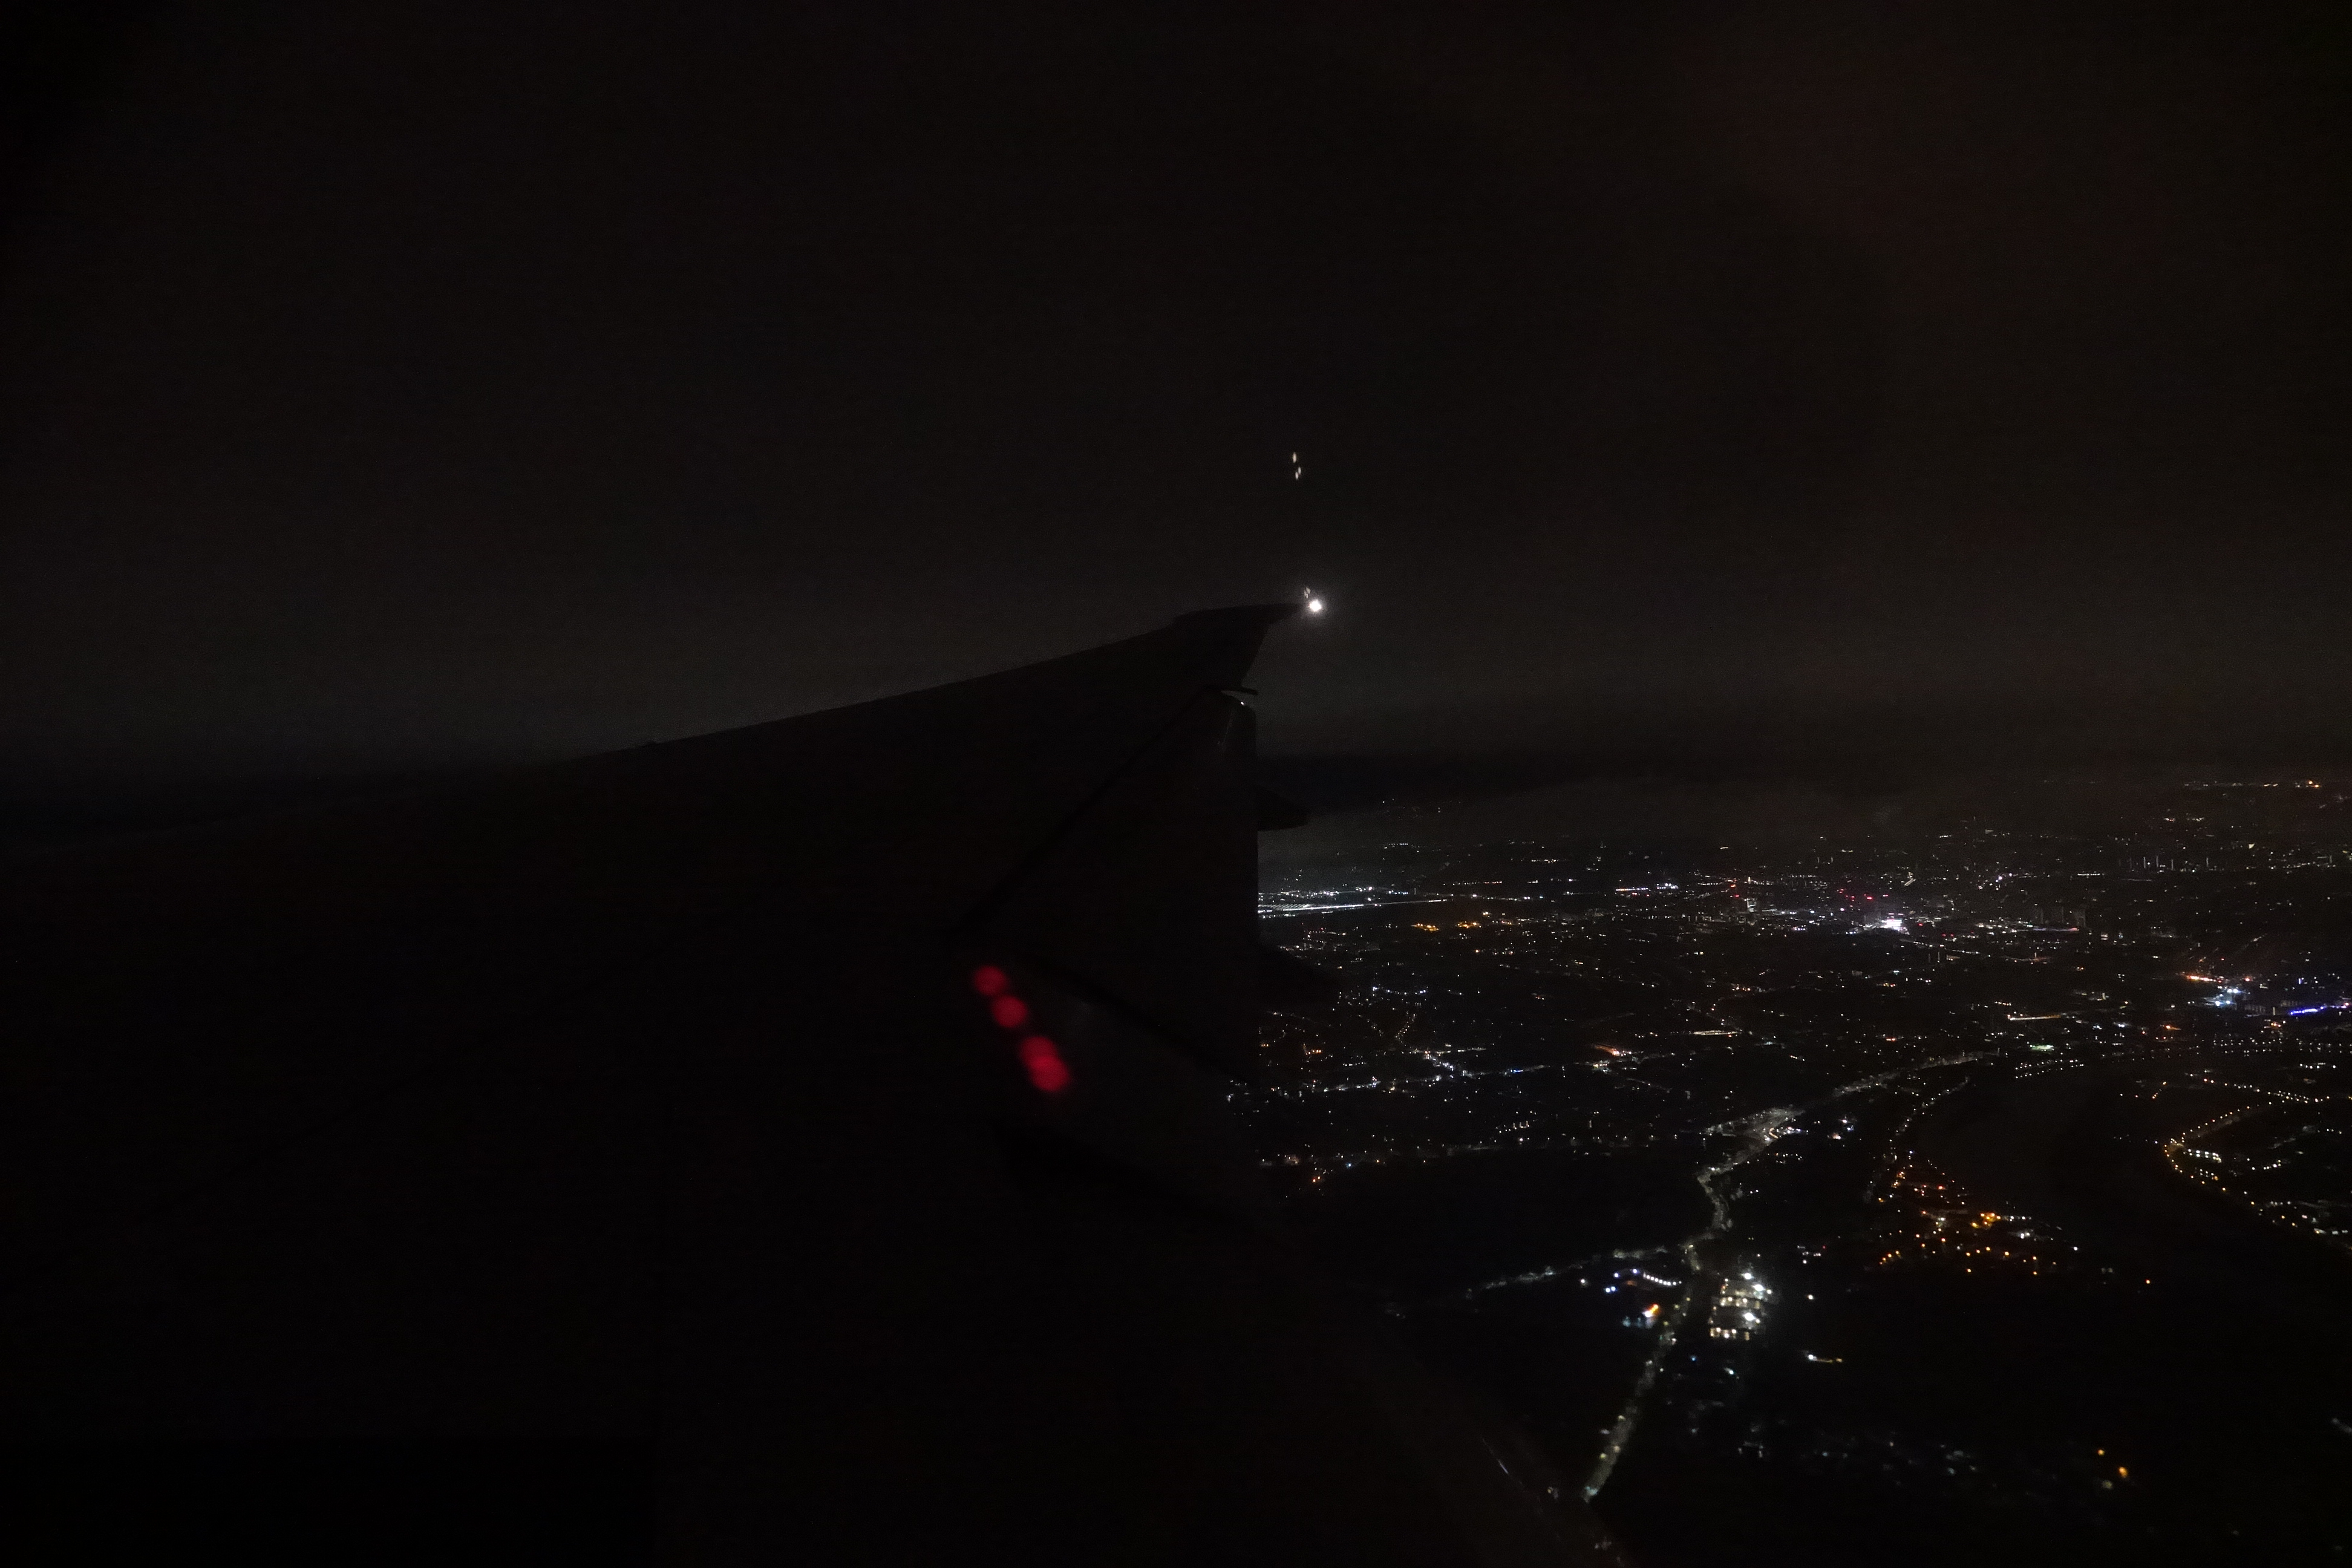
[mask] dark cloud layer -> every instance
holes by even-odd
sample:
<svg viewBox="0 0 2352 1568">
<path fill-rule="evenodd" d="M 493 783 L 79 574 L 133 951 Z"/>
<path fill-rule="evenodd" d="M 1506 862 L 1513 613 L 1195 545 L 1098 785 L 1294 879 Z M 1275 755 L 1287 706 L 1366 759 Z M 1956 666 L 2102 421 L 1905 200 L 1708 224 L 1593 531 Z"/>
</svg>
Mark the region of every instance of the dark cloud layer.
<svg viewBox="0 0 2352 1568">
<path fill-rule="evenodd" d="M 2333 7 L 2009 5 L 1078 6 L 425 5 L 408 2 L 151 8 L 26 165 L 7 253 L 0 742 L 19 774 L 406 766 L 591 749 L 759 719 L 925 683 L 1119 635 L 1197 605 L 1328 588 L 1333 623 L 1277 645 L 1265 668 L 1270 737 L 1296 750 L 1833 754 L 2079 744 L 2136 751 L 2340 749 L 2352 660 L 2337 608 L 2347 571 L 2346 33 Z"/>
</svg>

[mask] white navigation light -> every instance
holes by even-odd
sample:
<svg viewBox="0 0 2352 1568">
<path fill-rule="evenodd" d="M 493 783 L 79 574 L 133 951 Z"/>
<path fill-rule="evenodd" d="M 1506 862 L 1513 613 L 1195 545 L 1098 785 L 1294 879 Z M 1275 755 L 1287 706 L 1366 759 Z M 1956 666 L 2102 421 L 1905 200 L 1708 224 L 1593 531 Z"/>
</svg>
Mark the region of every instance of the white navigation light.
<svg viewBox="0 0 2352 1568">
<path fill-rule="evenodd" d="M 1319 615 L 1325 612 L 1324 600 L 1310 589 L 1307 591 L 1305 598 L 1305 608 L 1309 615 Z"/>
</svg>

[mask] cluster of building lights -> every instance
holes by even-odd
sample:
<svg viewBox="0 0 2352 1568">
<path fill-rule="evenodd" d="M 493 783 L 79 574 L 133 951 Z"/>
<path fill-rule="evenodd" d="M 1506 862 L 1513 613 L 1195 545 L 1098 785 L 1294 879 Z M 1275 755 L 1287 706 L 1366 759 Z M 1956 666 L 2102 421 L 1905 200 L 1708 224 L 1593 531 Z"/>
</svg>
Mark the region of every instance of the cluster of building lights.
<svg viewBox="0 0 2352 1568">
<path fill-rule="evenodd" d="M 1738 1341 L 1751 1340 L 1761 1321 L 1762 1308 L 1771 1291 L 1750 1271 L 1725 1279 L 1718 1300 L 1711 1315 L 1708 1331 L 1711 1338 Z"/>
<path fill-rule="evenodd" d="M 2016 1268 L 2035 1276 L 2058 1270 L 2064 1260 L 2028 1243 L 2041 1242 L 2029 1217 L 1969 1208 L 1957 1185 L 1927 1162 L 1916 1157 L 1895 1172 L 1881 1202 L 1902 1198 L 1917 1206 L 1907 1227 L 1889 1233 L 1871 1266 L 1884 1268 L 1906 1262 L 1959 1262 L 1965 1274 L 1979 1268 Z"/>
</svg>

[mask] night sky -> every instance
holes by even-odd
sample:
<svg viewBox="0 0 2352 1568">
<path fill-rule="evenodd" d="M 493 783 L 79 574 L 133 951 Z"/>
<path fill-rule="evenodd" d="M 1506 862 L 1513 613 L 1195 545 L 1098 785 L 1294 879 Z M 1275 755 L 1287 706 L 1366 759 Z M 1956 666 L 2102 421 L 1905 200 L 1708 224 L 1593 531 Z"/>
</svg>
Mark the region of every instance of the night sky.
<svg viewBox="0 0 2352 1568">
<path fill-rule="evenodd" d="M 1202 605 L 1327 592 L 1327 622 L 1278 638 L 1259 671 L 1276 751 L 1860 761 L 1888 755 L 2339 756 L 2352 752 L 2352 30 L 2341 4 L 1091 5 L 282 3 L 116 8 L 110 26 L 58 29 L 54 86 L 13 134 L 0 327 L 0 783 L 410 768 L 575 753 L 782 716 L 1081 647 Z"/>
</svg>

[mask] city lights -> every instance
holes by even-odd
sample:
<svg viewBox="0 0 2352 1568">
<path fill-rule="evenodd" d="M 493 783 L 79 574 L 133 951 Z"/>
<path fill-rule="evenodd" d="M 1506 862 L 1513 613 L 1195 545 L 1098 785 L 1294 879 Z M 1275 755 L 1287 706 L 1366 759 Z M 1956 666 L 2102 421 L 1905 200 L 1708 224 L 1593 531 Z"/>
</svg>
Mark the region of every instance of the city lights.
<svg viewBox="0 0 2352 1568">
<path fill-rule="evenodd" d="M 1874 1445 L 1779 1425 L 1771 1368 L 1794 1363 L 1827 1380 L 1854 1363 L 1891 1373 L 1946 1352 L 1902 1318 L 1869 1320 L 1899 1300 L 2009 1303 L 1986 1322 L 2103 1322 L 2113 1290 L 2164 1291 L 2092 1218 L 2043 1211 L 2053 1135 L 2101 1106 L 2117 1130 L 2076 1154 L 2234 1201 L 2252 1226 L 2305 1243 L 2352 1250 L 2352 1213 L 2320 1152 L 2352 1142 L 2352 954 L 2247 944 L 2273 924 L 2287 879 L 2335 878 L 2352 899 L 2352 854 L 2226 833 L 2211 803 L 2204 813 L 2151 816 L 2104 839 L 1978 826 L 1926 839 L 1837 840 L 1770 857 L 1717 847 L 1704 866 L 1643 846 L 1539 838 L 1465 849 L 1397 840 L 1271 879 L 1259 904 L 1268 935 L 1340 982 L 1327 1014 L 1269 1018 L 1261 1050 L 1268 1081 L 1234 1097 L 1269 1165 L 1303 1204 L 1366 1203 L 1381 1193 L 1495 1193 L 1466 1172 L 1516 1159 L 1594 1184 L 1570 1232 L 1527 1239 L 1549 1262 L 1514 1258 L 1397 1311 L 1524 1312 L 1531 1337 L 1569 1332 L 1584 1358 L 1621 1367 L 1615 1398 L 1559 1424 L 1595 1434 L 1585 1495 L 1604 1491 L 1623 1456 L 1650 1439 L 1725 1455 L 2031 1492 L 2024 1461 L 1905 1433 L 1900 1408 L 1873 1415 L 1891 1436 Z M 2074 1484 L 2116 1491 L 2127 1475 L 2113 1463 Z M 1504 1222 L 1478 1210 L 1460 1216 L 1465 1231 Z M 1626 1201 L 1654 1193 L 1654 1218 Z"/>
</svg>

